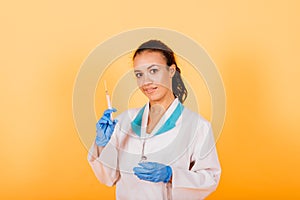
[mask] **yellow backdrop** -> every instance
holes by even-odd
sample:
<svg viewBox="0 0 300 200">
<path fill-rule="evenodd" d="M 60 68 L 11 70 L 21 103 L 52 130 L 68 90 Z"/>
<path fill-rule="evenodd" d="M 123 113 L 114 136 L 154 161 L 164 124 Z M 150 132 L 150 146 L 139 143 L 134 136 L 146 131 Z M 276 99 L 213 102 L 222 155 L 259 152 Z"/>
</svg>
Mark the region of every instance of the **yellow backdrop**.
<svg viewBox="0 0 300 200">
<path fill-rule="evenodd" d="M 300 6 L 298 1 L 261 1 L 257 0 L 247 1 L 190 1 L 163 1 L 159 0 L 145 1 L 68 1 L 30 1 L 12 1 L 1 4 L 0 13 L 1 28 L 0 47 L 1 115 L 0 138 L 0 199 L 114 199 L 114 188 L 109 188 L 98 183 L 86 160 L 87 151 L 79 139 L 72 119 L 72 94 L 75 78 L 82 62 L 97 45 L 114 35 L 124 31 L 147 26 L 161 27 L 176 30 L 192 38 L 205 48 L 216 64 L 223 78 L 227 96 L 227 114 L 223 131 L 217 143 L 218 152 L 223 171 L 219 187 L 208 199 L 299 199 L 300 159 L 299 137 L 300 101 L 300 67 L 299 54 L 300 50 L 299 11 Z M 96 110 L 101 113 L 104 108 L 96 104 Z M 102 98 L 100 94 L 96 96 Z"/>
</svg>

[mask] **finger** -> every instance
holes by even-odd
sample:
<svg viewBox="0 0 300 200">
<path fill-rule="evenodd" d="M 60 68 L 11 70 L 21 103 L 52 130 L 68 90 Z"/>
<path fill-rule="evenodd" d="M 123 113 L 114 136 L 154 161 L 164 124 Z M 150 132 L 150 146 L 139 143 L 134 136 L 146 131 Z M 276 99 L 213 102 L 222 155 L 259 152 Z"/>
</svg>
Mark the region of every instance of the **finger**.
<svg viewBox="0 0 300 200">
<path fill-rule="evenodd" d="M 114 112 L 118 111 L 114 108 L 110 108 L 112 109 L 108 109 L 104 111 L 103 115 L 109 115 L 113 112 Z"/>
<path fill-rule="evenodd" d="M 98 124 L 97 122 L 96 129 L 97 130 L 101 130 L 106 129 L 107 125 L 105 124 Z"/>
<path fill-rule="evenodd" d="M 96 124 L 96 128 L 99 128 L 97 129 L 101 128 L 102 124 L 101 125 L 98 121 Z"/>
<path fill-rule="evenodd" d="M 141 174 L 149 174 L 152 172 L 144 168 L 140 167 L 134 167 L 133 169 L 134 173 Z"/>
<path fill-rule="evenodd" d="M 96 127 L 101 128 L 104 126 L 107 126 L 109 123 L 105 120 L 107 119 L 102 119 L 102 118 L 96 123 Z"/>
<path fill-rule="evenodd" d="M 106 115 L 102 116 L 102 118 L 103 122 L 109 124 L 110 125 L 114 125 L 114 120 L 113 122 L 110 116 L 104 116 Z M 101 119 L 100 118 L 100 120 L 101 120 Z"/>
<path fill-rule="evenodd" d="M 153 162 L 143 162 L 138 164 L 140 165 L 140 166 L 146 169 L 151 170 L 155 169 L 157 165 L 157 163 Z"/>
<path fill-rule="evenodd" d="M 144 180 L 151 181 L 152 180 L 152 176 L 151 175 L 143 174 L 135 174 L 139 179 Z"/>
<path fill-rule="evenodd" d="M 103 115 L 99 121 L 100 124 L 108 124 L 112 125 L 113 123 L 110 118 L 111 117 L 104 116 Z"/>
<path fill-rule="evenodd" d="M 104 125 L 102 129 L 104 134 L 106 137 L 107 135 L 107 130 L 109 127 L 110 126 L 106 125 L 105 126 Z"/>
</svg>

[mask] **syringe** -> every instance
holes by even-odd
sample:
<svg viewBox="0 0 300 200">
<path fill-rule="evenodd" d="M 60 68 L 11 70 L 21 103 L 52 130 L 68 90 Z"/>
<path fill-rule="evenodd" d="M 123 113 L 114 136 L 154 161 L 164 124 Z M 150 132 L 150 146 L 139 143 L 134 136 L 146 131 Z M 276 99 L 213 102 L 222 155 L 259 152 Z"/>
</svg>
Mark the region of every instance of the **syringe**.
<svg viewBox="0 0 300 200">
<path fill-rule="evenodd" d="M 110 98 L 107 87 L 106 82 L 104 79 L 104 84 L 106 96 L 106 98 L 108 109 L 112 109 Z M 112 113 L 111 115 L 111 120 L 112 118 Z"/>
<path fill-rule="evenodd" d="M 105 80 L 104 82 L 105 90 L 107 103 L 108 107 L 108 109 L 111 109 L 112 108 L 110 100 L 110 98 L 107 87 L 106 82 Z"/>
</svg>

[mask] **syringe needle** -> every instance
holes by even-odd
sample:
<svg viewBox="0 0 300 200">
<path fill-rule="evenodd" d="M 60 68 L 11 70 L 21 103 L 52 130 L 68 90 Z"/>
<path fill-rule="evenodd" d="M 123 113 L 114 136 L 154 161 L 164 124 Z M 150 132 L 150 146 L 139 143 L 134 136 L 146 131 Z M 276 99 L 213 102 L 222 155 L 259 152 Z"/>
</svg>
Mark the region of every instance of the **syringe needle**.
<svg viewBox="0 0 300 200">
<path fill-rule="evenodd" d="M 106 82 L 106 80 L 104 80 L 104 84 L 106 96 L 107 104 L 109 109 L 112 109 L 110 98 L 107 87 Z"/>
<path fill-rule="evenodd" d="M 107 87 L 106 80 L 104 80 L 104 84 L 106 95 L 108 92 Z"/>
</svg>

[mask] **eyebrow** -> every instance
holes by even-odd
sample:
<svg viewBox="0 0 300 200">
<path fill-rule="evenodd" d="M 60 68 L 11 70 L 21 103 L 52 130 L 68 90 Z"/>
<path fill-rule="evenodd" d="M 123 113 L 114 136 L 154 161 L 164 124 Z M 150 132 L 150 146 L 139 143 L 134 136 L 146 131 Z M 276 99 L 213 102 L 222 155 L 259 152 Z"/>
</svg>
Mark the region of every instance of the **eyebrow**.
<svg viewBox="0 0 300 200">
<path fill-rule="evenodd" d="M 147 70 L 153 67 L 154 66 L 159 66 L 159 64 L 151 64 L 151 65 L 147 67 Z M 141 72 L 141 70 L 134 70 L 134 72 Z"/>
</svg>

